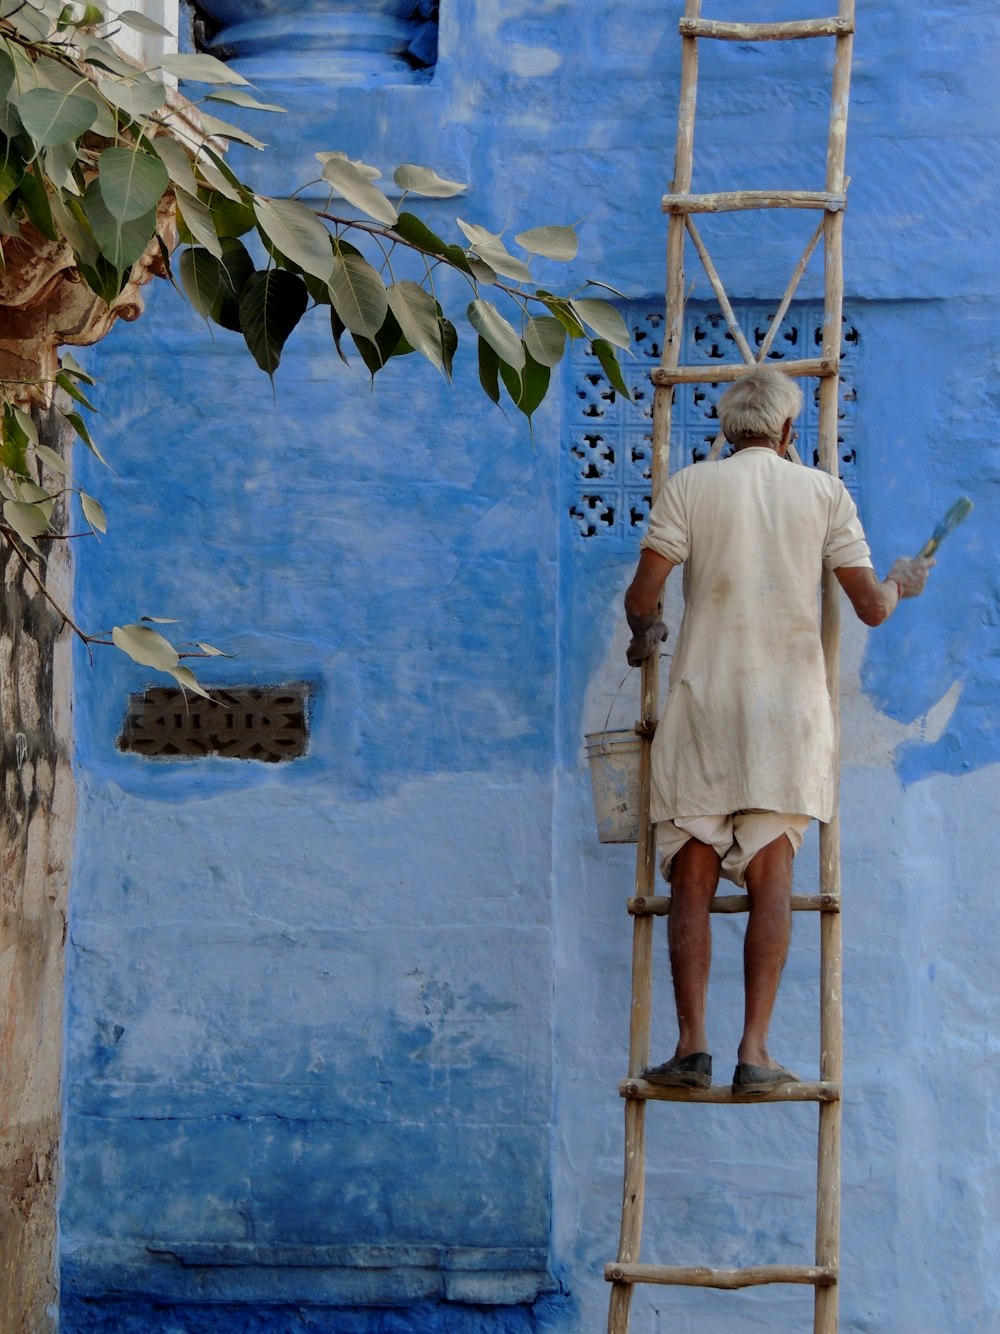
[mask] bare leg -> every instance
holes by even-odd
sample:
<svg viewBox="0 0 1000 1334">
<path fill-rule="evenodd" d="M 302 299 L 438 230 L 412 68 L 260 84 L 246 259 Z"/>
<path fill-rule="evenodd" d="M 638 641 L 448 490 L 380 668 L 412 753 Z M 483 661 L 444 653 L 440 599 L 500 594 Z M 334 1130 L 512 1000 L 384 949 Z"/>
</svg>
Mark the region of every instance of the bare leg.
<svg viewBox="0 0 1000 1334">
<path fill-rule="evenodd" d="M 711 956 L 711 932 L 709 908 L 719 882 L 721 860 L 714 848 L 692 837 L 673 858 L 671 873 L 672 898 L 668 926 L 669 948 L 679 1031 L 679 1039 L 675 1055 L 679 1058 L 708 1050 L 705 1023 L 708 984 Z"/>
<path fill-rule="evenodd" d="M 767 1046 L 769 1026 L 790 941 L 791 927 L 790 901 L 794 852 L 787 837 L 782 835 L 757 853 L 747 867 L 745 880 L 750 902 L 750 908 L 744 946 L 745 1016 L 744 1032 L 738 1051 L 739 1061 L 767 1068 L 778 1068 L 770 1057 Z"/>
</svg>

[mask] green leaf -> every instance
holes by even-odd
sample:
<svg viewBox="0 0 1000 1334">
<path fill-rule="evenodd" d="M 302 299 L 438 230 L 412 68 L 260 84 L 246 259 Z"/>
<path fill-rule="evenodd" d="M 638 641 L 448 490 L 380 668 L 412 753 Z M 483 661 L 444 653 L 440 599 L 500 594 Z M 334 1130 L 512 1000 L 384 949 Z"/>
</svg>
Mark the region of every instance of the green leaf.
<svg viewBox="0 0 1000 1334">
<path fill-rule="evenodd" d="M 399 325 L 391 311 L 387 309 L 384 321 L 374 340 L 368 339 L 356 333 L 351 334 L 364 362 L 372 377 L 393 357 L 399 355 L 406 355 L 414 351 L 403 335 Z"/>
<path fill-rule="evenodd" d="M 87 36 L 78 33 L 76 40 L 83 58 L 90 65 L 129 79 L 134 78 L 139 72 L 134 63 L 129 62 L 119 55 L 110 42 L 96 35 Z"/>
<path fill-rule="evenodd" d="M 155 232 L 157 219 L 155 207 L 144 215 L 125 222 L 119 221 L 108 209 L 99 180 L 94 180 L 89 184 L 84 197 L 83 208 L 101 252 L 120 276 L 128 271 L 144 252 Z"/>
<path fill-rule="evenodd" d="M 222 253 L 221 242 L 217 236 L 211 211 L 201 200 L 177 186 L 175 190 L 176 201 L 181 218 L 194 238 L 206 249 L 218 258 Z"/>
<path fill-rule="evenodd" d="M 80 495 L 81 504 L 85 519 L 93 528 L 102 533 L 106 533 L 107 529 L 106 515 L 102 506 L 97 500 L 81 490 Z"/>
<path fill-rule="evenodd" d="M 469 261 L 461 247 L 448 243 L 435 233 L 417 215 L 404 211 L 399 214 L 393 230 L 408 243 L 432 254 L 447 259 L 450 264 L 468 274 L 472 272 Z"/>
<path fill-rule="evenodd" d="M 54 223 L 72 248 L 79 264 L 94 266 L 99 256 L 99 248 L 88 221 L 79 201 L 72 197 L 67 201 L 56 191 L 49 198 L 49 205 L 53 215 Z"/>
<path fill-rule="evenodd" d="M 87 426 L 78 413 L 69 411 L 66 415 L 66 419 L 79 437 L 100 462 L 108 466 L 106 460 L 91 438 Z"/>
<path fill-rule="evenodd" d="M 38 231 L 51 242 L 58 239 L 49 200 L 49 196 L 44 184 L 39 177 L 39 168 L 35 166 L 27 170 L 21 180 L 19 194 L 27 216 Z"/>
<path fill-rule="evenodd" d="M 138 664 L 169 672 L 177 667 L 179 659 L 176 649 L 161 635 L 147 626 L 137 623 L 124 626 L 114 626 L 112 632 L 112 642 Z"/>
<path fill-rule="evenodd" d="M 95 385 L 95 381 L 75 359 L 68 350 L 64 349 L 60 355 L 60 362 L 63 371 L 68 375 L 91 386 Z"/>
<path fill-rule="evenodd" d="M 516 407 L 530 420 L 533 414 L 544 398 L 550 381 L 551 372 L 549 367 L 541 365 L 528 356 L 520 373 L 503 361 L 500 366 L 500 375 Z"/>
<path fill-rule="evenodd" d="M 280 252 L 307 273 L 325 282 L 329 282 L 333 269 L 334 256 L 331 236 L 322 222 L 310 208 L 296 199 L 277 199 L 271 200 L 255 197 L 254 210 L 262 234 L 275 245 Z"/>
<path fill-rule="evenodd" d="M 25 172 L 25 166 L 9 142 L 4 142 L 2 149 L 3 155 L 0 161 L 0 203 L 4 202 L 19 188 Z"/>
<path fill-rule="evenodd" d="M 230 657 L 231 655 L 205 642 L 198 641 L 197 646 L 199 650 L 209 656 L 217 656 Z"/>
<path fill-rule="evenodd" d="M 28 480 L 19 483 L 20 494 L 17 499 L 35 504 L 46 520 L 50 523 L 54 507 L 54 499 L 46 488 Z"/>
<path fill-rule="evenodd" d="M 134 10 L 125 10 L 118 13 L 117 20 L 129 28 L 146 34 L 172 37 L 173 35 L 169 29 L 157 23 L 142 13 Z"/>
<path fill-rule="evenodd" d="M 250 216 L 248 223 L 241 232 L 232 234 L 242 234 L 254 225 L 252 210 L 244 204 L 240 192 L 227 169 L 223 169 L 222 165 L 208 149 L 203 148 L 196 161 L 197 170 L 207 184 L 225 198 L 245 208 Z"/>
<path fill-rule="evenodd" d="M 117 135 L 118 129 L 116 117 L 89 79 L 58 60 L 40 56 L 31 67 L 32 72 L 30 78 L 18 73 L 18 84 L 22 89 L 33 86 L 45 87 L 60 93 L 89 101 L 95 109 L 95 118 L 91 127 L 93 132 L 102 137 L 112 139 Z"/>
<path fill-rule="evenodd" d="M 518 371 L 524 366 L 525 354 L 523 344 L 512 326 L 492 303 L 477 298 L 468 306 L 467 315 L 470 323 L 477 333 L 493 347 L 502 361 L 506 362 Z"/>
<path fill-rule="evenodd" d="M 179 665 L 169 670 L 170 675 L 174 678 L 183 689 L 189 690 L 193 693 L 208 700 L 214 699 L 202 686 L 191 669 L 183 665 Z"/>
<path fill-rule="evenodd" d="M 388 304 L 385 286 L 375 269 L 360 255 L 338 253 L 335 257 L 330 283 L 332 301 L 345 325 L 352 333 L 371 339 L 376 337 L 384 321 Z"/>
<path fill-rule="evenodd" d="M 240 322 L 247 345 L 261 369 L 272 376 L 280 361 L 280 356 L 285 342 L 307 308 L 308 296 L 304 283 L 298 276 L 282 270 L 254 273 L 246 286 L 240 301 Z"/>
<path fill-rule="evenodd" d="M 561 323 L 572 339 L 583 338 L 586 332 L 583 325 L 574 312 L 571 303 L 566 299 L 556 297 L 543 289 L 538 289 L 536 294 L 541 298 L 554 317 Z"/>
<path fill-rule="evenodd" d="M 15 79 L 15 69 L 13 61 L 6 50 L 0 49 L 0 101 L 6 100 Z"/>
<path fill-rule="evenodd" d="M 531 281 L 532 274 L 525 264 L 507 251 L 500 236 L 489 232 L 476 224 L 469 224 L 456 217 L 457 223 L 470 242 L 475 254 L 496 273 L 513 278 L 518 281 Z"/>
<path fill-rule="evenodd" d="M 457 331 L 453 323 L 439 313 L 439 321 L 443 360 L 443 369 L 449 380 L 452 378 L 453 360 L 459 341 Z"/>
<path fill-rule="evenodd" d="M 34 539 L 49 529 L 49 520 L 39 506 L 28 502 L 13 500 L 6 500 L 3 506 L 3 516 L 6 523 L 31 550 L 42 555 Z"/>
<path fill-rule="evenodd" d="M 17 101 L 17 109 L 22 123 L 38 148 L 77 139 L 93 125 L 97 115 L 95 105 L 87 98 L 46 88 L 33 88 L 22 94 Z"/>
<path fill-rule="evenodd" d="M 439 369 L 443 369 L 443 356 L 437 303 L 433 297 L 415 282 L 405 280 L 394 284 L 387 289 L 388 304 L 409 344 L 428 359 Z"/>
<path fill-rule="evenodd" d="M 244 108 L 264 111 L 274 113 L 286 113 L 286 108 L 276 104 L 259 101 L 251 95 L 240 89 L 216 89 L 207 95 L 207 100 L 217 101 L 238 106 Z"/>
<path fill-rule="evenodd" d="M 500 398 L 499 381 L 498 377 L 500 364 L 500 360 L 495 350 L 481 335 L 478 339 L 478 355 L 479 375 L 481 386 L 494 404 L 499 404 Z"/>
<path fill-rule="evenodd" d="M 102 78 L 97 81 L 98 92 L 112 105 L 120 109 L 133 119 L 139 119 L 151 115 L 162 107 L 167 97 L 167 90 L 163 84 L 150 78 L 138 78 L 128 81 L 112 78 Z"/>
<path fill-rule="evenodd" d="M 551 259 L 561 261 L 570 261 L 576 258 L 578 250 L 578 239 L 574 228 L 570 226 L 545 226 L 524 231 L 515 236 L 516 242 L 529 252 Z"/>
<path fill-rule="evenodd" d="M 618 311 L 609 303 L 598 299 L 583 298 L 574 300 L 569 303 L 575 315 L 596 333 L 598 337 L 626 350 L 631 347 L 631 339 L 627 326 Z"/>
<path fill-rule="evenodd" d="M 167 54 L 161 60 L 161 68 L 181 80 L 217 85 L 236 85 L 249 86 L 249 81 L 223 62 L 207 54 Z"/>
<path fill-rule="evenodd" d="M 210 318 L 219 300 L 223 280 L 219 259 L 205 248 L 192 247 L 182 251 L 179 263 L 179 277 L 185 293 L 197 311 L 206 318 Z"/>
<path fill-rule="evenodd" d="M 56 383 L 71 397 L 91 411 L 98 411 L 94 406 L 77 386 L 69 374 L 61 372 L 56 375 Z"/>
<path fill-rule="evenodd" d="M 323 166 L 323 176 L 334 190 L 367 215 L 385 224 L 392 225 L 398 220 L 396 210 L 385 196 L 352 161 L 331 156 Z"/>
<path fill-rule="evenodd" d="M 369 181 L 381 178 L 382 174 L 378 168 L 359 159 L 350 159 L 346 153 L 340 150 L 318 152 L 313 154 L 323 167 L 328 162 L 335 159 L 339 161 L 347 161 L 365 176 Z"/>
<path fill-rule="evenodd" d="M 558 364 L 564 354 L 566 338 L 566 330 L 559 320 L 552 316 L 541 316 L 530 319 L 526 328 L 524 341 L 528 352 L 535 361 L 551 368 Z"/>
<path fill-rule="evenodd" d="M 331 303 L 330 311 L 332 332 L 336 350 L 342 362 L 346 365 L 351 365 L 343 349 L 342 342 L 343 335 L 347 331 L 346 326 Z"/>
<path fill-rule="evenodd" d="M 613 346 L 608 341 L 601 339 L 594 339 L 591 344 L 599 361 L 615 390 L 622 394 L 628 401 L 632 401 L 631 395 L 623 375 Z"/>
<path fill-rule="evenodd" d="M 166 167 L 170 180 L 190 195 L 197 195 L 198 188 L 191 160 L 179 142 L 166 134 L 160 134 L 151 140 L 152 147 Z"/>
<path fill-rule="evenodd" d="M 5 404 L 3 411 L 3 431 L 0 443 L 0 465 L 19 476 L 29 477 L 27 457 L 28 438 L 18 422 L 15 412 L 10 404 Z"/>
<path fill-rule="evenodd" d="M 222 240 L 222 256 L 219 264 L 220 286 L 217 299 L 211 311 L 211 318 L 222 327 L 238 332 L 243 332 L 240 320 L 240 301 L 244 291 L 255 271 L 253 261 L 248 252 L 239 240 L 227 237 Z"/>
<path fill-rule="evenodd" d="M 432 198 L 449 198 L 464 192 L 468 188 L 466 184 L 442 178 L 431 168 L 409 164 L 402 164 L 394 171 L 393 178 L 397 185 L 408 192 Z"/>
<path fill-rule="evenodd" d="M 92 264 L 87 264 L 78 258 L 77 263 L 78 271 L 90 287 L 106 304 L 111 305 L 122 291 L 128 275 L 126 271 L 120 270 L 102 254 L 98 253 Z"/>
<path fill-rule="evenodd" d="M 39 442 L 37 427 L 29 414 L 21 408 L 14 404 L 13 409 L 14 417 L 28 444 L 36 447 Z"/>
<path fill-rule="evenodd" d="M 39 444 L 36 448 L 36 454 L 49 469 L 62 475 L 68 475 L 70 470 L 67 464 L 56 451 L 47 446 Z"/>
<path fill-rule="evenodd" d="M 212 116 L 203 110 L 199 110 L 199 117 L 200 126 L 207 134 L 237 141 L 260 151 L 267 147 L 264 143 L 241 128 Z"/>
<path fill-rule="evenodd" d="M 77 196 L 82 193 L 82 188 L 73 172 L 78 160 L 76 146 L 71 143 L 47 147 L 41 154 L 45 175 L 57 191 L 64 191 Z"/>
<path fill-rule="evenodd" d="M 168 171 L 163 161 L 157 156 L 137 149 L 109 148 L 101 154 L 98 166 L 98 176 L 102 196 L 109 211 L 119 222 L 126 223 L 146 215 L 156 207 L 169 185 Z"/>
</svg>

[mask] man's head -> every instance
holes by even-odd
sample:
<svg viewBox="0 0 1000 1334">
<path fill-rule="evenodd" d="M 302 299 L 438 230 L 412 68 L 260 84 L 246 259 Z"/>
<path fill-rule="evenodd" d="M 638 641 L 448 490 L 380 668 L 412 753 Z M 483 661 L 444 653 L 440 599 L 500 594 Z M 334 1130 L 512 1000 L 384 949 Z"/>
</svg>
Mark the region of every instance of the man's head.
<svg viewBox="0 0 1000 1334">
<path fill-rule="evenodd" d="M 749 372 L 730 386 L 720 398 L 718 408 L 720 422 L 726 438 L 738 448 L 750 441 L 766 441 L 777 447 L 783 440 L 787 427 L 801 411 L 803 396 L 798 384 L 772 366 L 761 366 Z"/>
</svg>

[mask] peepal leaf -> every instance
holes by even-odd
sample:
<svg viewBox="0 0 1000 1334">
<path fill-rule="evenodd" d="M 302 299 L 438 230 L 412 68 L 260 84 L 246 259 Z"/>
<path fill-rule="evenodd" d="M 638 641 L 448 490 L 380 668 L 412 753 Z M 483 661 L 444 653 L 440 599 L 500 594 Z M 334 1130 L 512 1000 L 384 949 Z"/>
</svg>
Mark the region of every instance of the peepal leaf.
<svg viewBox="0 0 1000 1334">
<path fill-rule="evenodd" d="M 102 198 L 112 216 L 123 224 L 146 215 L 156 207 L 169 184 L 168 168 L 159 157 L 143 151 L 120 148 L 109 148 L 102 153 L 99 160 L 98 176 Z"/>
<path fill-rule="evenodd" d="M 125 10 L 118 13 L 117 17 L 118 21 L 135 30 L 150 35 L 160 35 L 169 37 L 173 35 L 170 30 L 157 23 L 142 13 L 134 10 Z"/>
<path fill-rule="evenodd" d="M 234 71 L 230 66 L 208 54 L 168 54 L 161 59 L 161 68 L 181 80 L 218 85 L 238 85 L 249 86 L 249 81 Z"/>
<path fill-rule="evenodd" d="M 161 635 L 147 626 L 137 623 L 124 626 L 114 626 L 112 632 L 112 639 L 114 644 L 138 664 L 169 672 L 178 666 L 179 656 L 175 648 Z"/>
<path fill-rule="evenodd" d="M 334 256 L 330 234 L 315 213 L 306 205 L 296 200 L 255 198 L 253 208 L 260 229 L 281 254 L 315 277 L 327 283 L 332 275 Z"/>
<path fill-rule="evenodd" d="M 431 198 L 448 198 L 464 192 L 468 188 L 465 184 L 440 177 L 433 169 L 412 164 L 402 164 L 395 170 L 393 177 L 396 184 L 408 192 Z"/>
<path fill-rule="evenodd" d="M 334 266 L 329 285 L 333 304 L 346 327 L 353 333 L 374 341 L 385 319 L 388 303 L 385 287 L 377 272 L 362 256 L 353 254 L 337 254 L 334 259 Z"/>
<path fill-rule="evenodd" d="M 218 259 L 205 249 L 192 247 L 184 250 L 181 255 L 179 265 L 180 279 L 185 292 L 195 309 L 206 319 L 211 317 L 220 293 L 222 279 Z"/>
<path fill-rule="evenodd" d="M 323 165 L 323 177 L 335 190 L 353 205 L 378 221 L 391 226 L 397 219 L 396 210 L 386 197 L 356 165 L 345 158 L 331 157 Z"/>
<path fill-rule="evenodd" d="M 628 401 L 632 401 L 631 394 L 626 383 L 613 346 L 604 339 L 594 339 L 591 344 L 605 373 L 616 391 L 622 394 Z"/>
<path fill-rule="evenodd" d="M 271 376 L 276 371 L 284 344 L 306 310 L 308 303 L 308 293 L 302 279 L 284 269 L 253 273 L 246 285 L 239 304 L 240 323 L 245 340 L 258 365 Z"/>
<path fill-rule="evenodd" d="M 569 303 L 574 314 L 597 334 L 599 338 L 604 339 L 616 346 L 628 350 L 631 346 L 631 339 L 627 326 L 619 313 L 612 305 L 602 300 L 587 298 L 578 298 Z"/>
<path fill-rule="evenodd" d="M 519 371 L 523 368 L 525 361 L 525 353 L 523 344 L 513 327 L 492 303 L 477 298 L 468 307 L 467 316 L 471 325 L 476 331 L 496 352 L 502 361 Z"/>
<path fill-rule="evenodd" d="M 85 519 L 99 532 L 106 533 L 107 529 L 107 523 L 104 510 L 100 502 L 85 492 L 81 491 L 80 496 L 81 504 Z"/>
<path fill-rule="evenodd" d="M 551 368 L 558 364 L 564 353 L 567 332 L 559 320 L 551 316 L 532 317 L 526 328 L 524 341 L 528 352 L 533 359 L 540 364 Z"/>
<path fill-rule="evenodd" d="M 578 239 L 574 229 L 569 226 L 546 226 L 525 231 L 515 236 L 516 242 L 531 253 L 555 260 L 570 261 L 576 257 L 578 249 Z"/>
<path fill-rule="evenodd" d="M 403 280 L 387 288 L 388 303 L 408 343 L 441 370 L 443 364 L 441 334 L 436 300 L 415 282 Z"/>
<path fill-rule="evenodd" d="M 203 688 L 190 668 L 182 665 L 169 669 L 169 673 L 183 689 L 189 690 L 193 693 L 211 701 L 212 696 Z"/>
<path fill-rule="evenodd" d="M 500 366 L 500 375 L 515 405 L 529 420 L 543 400 L 548 389 L 551 373 L 549 368 L 534 361 L 531 357 L 527 356 L 522 370 L 518 372 L 504 362 Z"/>
<path fill-rule="evenodd" d="M 97 117 L 97 108 L 88 98 L 46 88 L 31 88 L 21 95 L 17 103 L 17 110 L 23 125 L 37 147 L 44 147 L 75 140 L 92 126 Z"/>
</svg>

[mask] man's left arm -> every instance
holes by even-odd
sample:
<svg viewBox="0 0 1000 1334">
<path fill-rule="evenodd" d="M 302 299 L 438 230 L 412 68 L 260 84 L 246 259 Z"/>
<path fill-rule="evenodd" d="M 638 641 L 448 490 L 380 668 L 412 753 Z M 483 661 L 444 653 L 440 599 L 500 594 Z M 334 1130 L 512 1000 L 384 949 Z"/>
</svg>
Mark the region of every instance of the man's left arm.
<svg viewBox="0 0 1000 1334">
<path fill-rule="evenodd" d="M 657 650 L 658 646 L 667 636 L 667 627 L 659 617 L 659 603 L 661 591 L 673 567 L 673 563 L 655 551 L 646 548 L 641 551 L 637 570 L 624 599 L 626 615 L 632 636 L 626 655 L 630 666 L 635 667 Z"/>
</svg>

